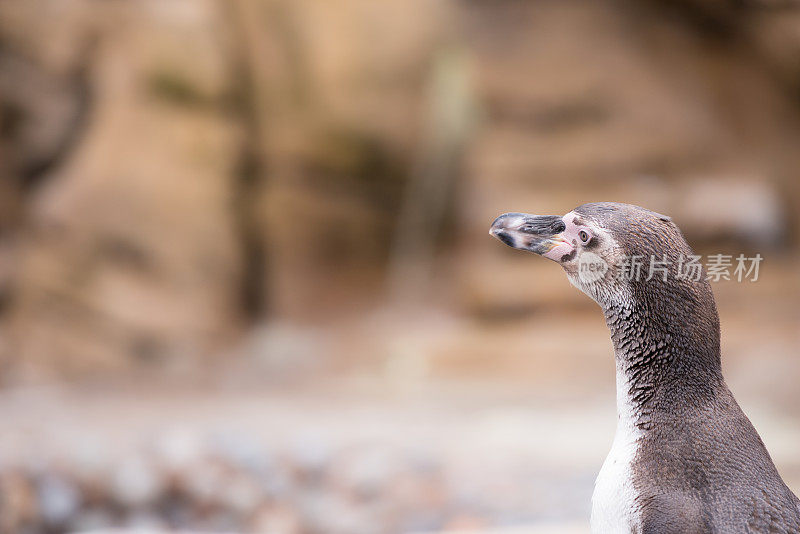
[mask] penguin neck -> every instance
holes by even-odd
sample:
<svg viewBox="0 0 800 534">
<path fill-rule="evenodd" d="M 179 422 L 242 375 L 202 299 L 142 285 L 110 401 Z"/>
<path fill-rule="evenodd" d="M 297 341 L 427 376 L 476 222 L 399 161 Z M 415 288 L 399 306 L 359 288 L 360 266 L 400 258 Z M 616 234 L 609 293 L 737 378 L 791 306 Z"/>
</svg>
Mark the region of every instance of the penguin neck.
<svg viewBox="0 0 800 534">
<path fill-rule="evenodd" d="M 707 294 L 712 300 L 704 306 L 696 299 L 693 304 L 667 309 L 664 302 L 675 302 L 671 299 L 647 298 L 631 299 L 631 301 L 604 306 L 604 315 L 610 331 L 615 353 L 617 392 L 617 411 L 620 424 L 629 424 L 642 429 L 648 429 L 659 414 L 681 413 L 685 409 L 692 410 L 714 400 L 720 387 L 725 388 L 721 373 L 719 341 L 719 324 L 716 309 L 709 288 Z"/>
</svg>

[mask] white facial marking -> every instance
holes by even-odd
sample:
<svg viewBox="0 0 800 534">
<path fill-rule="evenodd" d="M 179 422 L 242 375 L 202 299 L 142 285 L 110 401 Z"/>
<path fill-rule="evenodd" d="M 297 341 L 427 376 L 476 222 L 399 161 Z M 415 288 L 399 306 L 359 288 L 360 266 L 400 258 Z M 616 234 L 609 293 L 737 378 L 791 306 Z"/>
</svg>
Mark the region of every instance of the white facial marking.
<svg viewBox="0 0 800 534">
<path fill-rule="evenodd" d="M 602 280 L 609 268 L 608 264 L 601 256 L 589 251 L 583 251 L 578 258 L 578 269 L 577 276 L 581 283 L 586 284 L 593 283 Z"/>
</svg>

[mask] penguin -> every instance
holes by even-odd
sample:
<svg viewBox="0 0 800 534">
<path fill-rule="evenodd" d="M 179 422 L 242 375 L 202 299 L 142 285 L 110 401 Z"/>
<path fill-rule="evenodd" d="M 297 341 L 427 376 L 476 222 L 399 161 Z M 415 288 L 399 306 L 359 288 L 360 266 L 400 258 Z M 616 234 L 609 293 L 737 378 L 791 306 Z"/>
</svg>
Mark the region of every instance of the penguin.
<svg viewBox="0 0 800 534">
<path fill-rule="evenodd" d="M 800 501 L 784 483 L 761 439 L 727 387 L 721 371 L 719 319 L 712 291 L 703 271 L 697 276 L 688 276 L 679 269 L 694 254 L 676 224 L 667 216 L 629 204 L 604 202 L 584 204 L 562 216 L 507 213 L 494 220 L 489 233 L 512 248 L 529 251 L 561 264 L 570 282 L 599 304 L 604 314 L 615 352 L 617 405 L 617 425 L 612 447 L 597 477 L 592 498 L 591 531 L 596 534 L 800 533 Z M 655 259 L 661 268 L 657 274 L 633 272 L 631 258 Z"/>
</svg>

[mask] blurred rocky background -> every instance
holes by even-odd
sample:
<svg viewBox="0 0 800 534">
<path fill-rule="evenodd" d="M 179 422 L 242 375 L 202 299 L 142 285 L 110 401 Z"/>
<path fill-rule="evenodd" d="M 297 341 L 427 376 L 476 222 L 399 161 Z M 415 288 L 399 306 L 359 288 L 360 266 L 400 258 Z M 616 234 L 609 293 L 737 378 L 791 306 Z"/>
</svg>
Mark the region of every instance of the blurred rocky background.
<svg viewBox="0 0 800 534">
<path fill-rule="evenodd" d="M 0 0 L 0 533 L 56 533 L 116 527 L 286 533 L 381 533 L 508 528 L 528 532 L 585 532 L 593 480 L 611 443 L 615 420 L 611 348 L 601 316 L 589 300 L 569 286 L 558 267 L 506 249 L 487 236 L 488 224 L 501 212 L 563 213 L 586 201 L 612 200 L 636 203 L 673 216 L 699 253 L 763 254 L 759 281 L 714 284 L 722 321 L 725 375 L 795 492 L 800 490 L 800 358 L 800 179 L 800 6 L 792 1 L 446 0 Z"/>
</svg>

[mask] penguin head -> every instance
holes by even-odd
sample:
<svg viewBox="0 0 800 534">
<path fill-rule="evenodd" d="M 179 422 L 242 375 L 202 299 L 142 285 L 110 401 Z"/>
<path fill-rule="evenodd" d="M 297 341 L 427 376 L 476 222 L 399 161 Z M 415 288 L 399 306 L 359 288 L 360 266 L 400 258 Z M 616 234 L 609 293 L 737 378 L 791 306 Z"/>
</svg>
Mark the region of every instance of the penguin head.
<svg viewBox="0 0 800 534">
<path fill-rule="evenodd" d="M 584 204 L 562 216 L 519 213 L 506 213 L 497 218 L 491 226 L 490 234 L 513 248 L 533 252 L 561 265 L 570 282 L 604 307 L 633 301 L 637 296 L 655 288 L 655 294 L 665 291 L 664 285 L 683 284 L 674 270 L 681 260 L 691 256 L 692 252 L 679 230 L 669 217 L 637 206 L 618 203 L 603 202 Z M 662 286 L 659 288 L 648 287 L 647 284 Z M 700 284 L 708 284 L 703 279 Z"/>
</svg>

